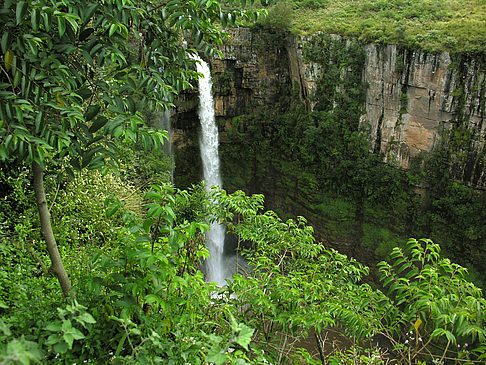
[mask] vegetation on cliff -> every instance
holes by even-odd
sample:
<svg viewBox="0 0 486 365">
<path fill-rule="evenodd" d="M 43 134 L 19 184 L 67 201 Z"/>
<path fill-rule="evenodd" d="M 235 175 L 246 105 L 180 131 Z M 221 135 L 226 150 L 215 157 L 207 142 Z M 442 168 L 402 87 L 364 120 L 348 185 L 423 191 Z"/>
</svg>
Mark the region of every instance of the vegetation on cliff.
<svg viewBox="0 0 486 365">
<path fill-rule="evenodd" d="M 398 244 L 410 236 L 429 237 L 440 243 L 446 255 L 470 269 L 470 278 L 480 285 L 486 284 L 486 269 L 482 256 L 486 247 L 486 232 L 484 227 L 486 194 L 453 180 L 450 168 L 452 150 L 447 146 L 447 135 L 443 144 L 427 156 L 420 155 L 413 159 L 409 170 L 397 169 L 392 160 L 384 163 L 383 156 L 370 150 L 366 125 L 359 125 L 366 89 L 361 74 L 364 61 L 364 46 L 322 34 L 312 38 L 303 49 L 304 57 L 321 66 L 323 71 L 311 99 L 315 104 L 313 111 L 309 113 L 291 92 L 280 95 L 280 104 L 262 108 L 254 107 L 251 113 L 235 117 L 222 138 L 229 141 L 221 145 L 223 174 L 226 188 L 230 190 L 244 187 L 249 191 L 264 193 L 269 207 L 284 216 L 304 215 L 314 225 L 324 241 L 352 255 L 371 261 L 384 258 Z M 425 188 L 420 195 L 417 186 Z"/>
<path fill-rule="evenodd" d="M 314 34 L 318 32 L 323 32 L 356 38 L 365 42 L 375 42 L 385 44 L 397 44 L 412 48 L 418 48 L 430 51 L 472 52 L 484 52 L 484 46 L 486 42 L 486 5 L 484 1 L 472 0 L 316 0 L 296 0 L 280 3 L 276 0 L 261 1 L 270 7 L 270 19 L 281 18 L 280 25 L 298 34 Z M 286 6 L 288 11 L 292 10 L 292 22 L 289 17 L 280 17 Z"/>
</svg>

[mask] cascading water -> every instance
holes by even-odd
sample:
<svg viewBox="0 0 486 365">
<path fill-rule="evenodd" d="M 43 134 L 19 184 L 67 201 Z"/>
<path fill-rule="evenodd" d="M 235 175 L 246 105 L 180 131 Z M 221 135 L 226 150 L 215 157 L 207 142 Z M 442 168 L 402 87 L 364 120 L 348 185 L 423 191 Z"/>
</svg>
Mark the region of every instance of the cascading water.
<svg viewBox="0 0 486 365">
<path fill-rule="evenodd" d="M 220 174 L 218 148 L 218 131 L 215 120 L 214 113 L 214 105 L 212 93 L 212 84 L 209 65 L 198 57 L 197 71 L 203 75 L 198 81 L 199 91 L 199 100 L 200 104 L 198 113 L 202 129 L 202 134 L 200 140 L 200 146 L 204 177 L 206 188 L 209 192 L 211 186 L 222 186 Z M 205 261 L 206 279 L 224 285 L 227 273 L 224 260 L 224 249 L 225 227 L 216 222 L 211 224 L 210 229 L 206 236 L 206 241 L 207 247 L 210 253 L 210 257 Z"/>
<path fill-rule="evenodd" d="M 164 154 L 170 159 L 170 163 L 172 164 L 173 152 L 173 148 L 172 144 L 173 136 L 170 117 L 170 110 L 168 109 L 158 111 L 153 121 L 153 126 L 159 130 L 163 130 L 167 131 L 168 139 L 164 141 L 163 150 Z M 171 175 L 170 176 L 171 181 L 173 182 L 173 167 L 170 170 Z"/>
<path fill-rule="evenodd" d="M 161 122 L 162 129 L 166 130 L 168 134 L 168 140 L 164 145 L 164 152 L 165 152 L 167 156 L 171 157 L 172 155 L 172 131 L 170 117 L 170 113 L 169 109 L 165 109 L 163 113 L 160 118 Z"/>
</svg>

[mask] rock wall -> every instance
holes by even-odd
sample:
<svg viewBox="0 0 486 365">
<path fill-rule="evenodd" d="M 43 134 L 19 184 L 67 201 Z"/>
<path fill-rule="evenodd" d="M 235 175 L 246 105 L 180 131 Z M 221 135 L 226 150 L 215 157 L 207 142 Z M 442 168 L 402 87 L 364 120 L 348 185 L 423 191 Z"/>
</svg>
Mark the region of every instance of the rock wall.
<svg viewBox="0 0 486 365">
<path fill-rule="evenodd" d="M 291 82 L 291 78 L 286 51 L 286 47 L 267 46 L 268 42 L 276 43 L 281 42 L 287 42 L 286 38 L 271 39 L 271 34 L 266 40 L 265 35 L 255 33 L 246 28 L 242 28 L 230 33 L 230 38 L 221 49 L 222 57 L 211 60 L 211 65 L 214 83 L 213 87 L 216 116 L 228 119 L 246 113 L 255 105 L 267 105 L 271 107 L 280 102 L 280 97 L 287 92 Z"/>
<path fill-rule="evenodd" d="M 368 123 L 370 138 L 375 151 L 384 152 L 385 158 L 395 160 L 400 167 L 408 168 L 412 157 L 431 151 L 444 138 L 453 138 L 458 130 L 467 131 L 467 140 L 462 141 L 460 148 L 452 152 L 457 152 L 452 168 L 454 177 L 483 187 L 486 183 L 483 170 L 477 170 L 482 164 L 486 127 L 483 123 L 485 115 L 485 70 L 476 59 L 460 59 L 454 62 L 448 53 L 435 54 L 399 50 L 393 45 L 382 46 L 366 45 L 366 64 L 362 75 L 368 85 L 365 113 L 361 119 L 361 123 Z M 465 158 L 460 157 L 465 153 L 469 156 Z"/>
<path fill-rule="evenodd" d="M 400 49 L 394 45 L 382 45 L 364 44 L 366 58 L 362 73 L 363 80 L 368 84 L 366 100 L 360 122 L 361 127 L 368 134 L 372 150 L 383 155 L 384 159 L 407 169 L 415 156 L 422 156 L 437 147 L 442 140 L 447 142 L 451 153 L 451 176 L 477 187 L 486 187 L 486 177 L 484 171 L 486 126 L 484 122 L 485 116 L 486 84 L 485 80 L 486 60 L 484 54 L 478 57 L 452 56 L 447 53 L 436 54 Z M 320 66 L 305 59 L 303 49 L 310 39 L 253 31 L 244 27 L 231 32 L 230 37 L 221 49 L 222 57 L 211 60 L 213 76 L 216 116 L 228 123 L 235 116 L 250 112 L 257 105 L 273 108 L 278 104 L 289 101 L 283 96 L 296 95 L 309 111 L 313 109 L 312 94 L 317 90 L 316 85 L 321 75 Z"/>
</svg>

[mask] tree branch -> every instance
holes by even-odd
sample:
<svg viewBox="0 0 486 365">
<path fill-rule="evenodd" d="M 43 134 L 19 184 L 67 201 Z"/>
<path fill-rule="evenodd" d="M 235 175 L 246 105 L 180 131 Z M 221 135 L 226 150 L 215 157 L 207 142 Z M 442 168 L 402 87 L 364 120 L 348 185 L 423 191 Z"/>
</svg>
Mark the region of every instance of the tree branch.
<svg viewBox="0 0 486 365">
<path fill-rule="evenodd" d="M 52 265 L 51 267 L 59 282 L 63 293 L 66 298 L 70 295 L 71 287 L 71 283 L 63 264 L 52 229 L 50 215 L 47 205 L 43 180 L 43 176 L 44 172 L 42 167 L 36 162 L 32 163 L 34 178 L 33 185 L 40 219 L 41 231 L 43 237 L 46 242 Z"/>
</svg>

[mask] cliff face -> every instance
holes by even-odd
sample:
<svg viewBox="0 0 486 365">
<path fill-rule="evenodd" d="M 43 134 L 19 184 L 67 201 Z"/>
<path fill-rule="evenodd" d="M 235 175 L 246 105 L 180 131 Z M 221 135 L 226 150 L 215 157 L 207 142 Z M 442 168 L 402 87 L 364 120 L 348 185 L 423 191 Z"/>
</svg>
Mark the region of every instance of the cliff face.
<svg viewBox="0 0 486 365">
<path fill-rule="evenodd" d="M 384 152 L 387 159 L 395 159 L 400 167 L 408 168 L 412 157 L 424 152 L 430 152 L 444 138 L 449 138 L 449 147 L 457 152 L 452 168 L 454 177 L 474 185 L 485 186 L 484 174 L 482 170 L 485 130 L 483 123 L 485 112 L 485 73 L 477 60 L 471 59 L 457 60 L 454 64 L 448 52 L 436 55 L 427 53 L 400 51 L 393 45 L 378 47 L 374 45 L 366 45 L 366 61 L 363 76 L 369 86 L 367 93 L 365 114 L 361 117 L 361 123 L 370 123 L 369 135 L 375 151 Z M 464 134 L 461 142 L 453 139 L 459 134 Z"/>
<path fill-rule="evenodd" d="M 485 155 L 484 145 L 486 129 L 484 124 L 486 92 L 485 71 L 486 60 L 461 56 L 451 57 L 448 53 L 437 54 L 407 51 L 392 45 L 380 46 L 372 44 L 364 46 L 365 60 L 362 71 L 362 79 L 367 83 L 366 100 L 360 122 L 361 129 L 367 132 L 373 150 L 403 168 L 409 168 L 412 158 L 431 151 L 443 141 L 447 142 L 451 155 L 451 176 L 474 186 L 486 187 L 486 178 L 483 167 Z M 214 91 L 216 115 L 229 123 L 234 116 L 250 112 L 255 105 L 272 107 L 281 102 L 283 95 L 296 95 L 309 111 L 313 108 L 312 94 L 317 90 L 317 83 L 322 74 L 322 66 L 305 59 L 303 50 L 309 42 L 309 38 L 293 38 L 241 28 L 231 33 L 231 37 L 222 48 L 222 58 L 211 60 L 214 82 Z"/>
<path fill-rule="evenodd" d="M 271 107 L 278 103 L 281 95 L 287 92 L 291 82 L 291 78 L 286 51 L 286 47 L 277 47 L 267 46 L 267 42 L 285 42 L 286 38 L 276 39 L 266 39 L 262 34 L 258 35 L 245 28 L 231 33 L 230 38 L 221 49 L 223 57 L 211 60 L 211 65 L 214 84 L 213 88 L 216 116 L 226 119 L 249 112 L 252 106 L 259 105 L 267 105 Z"/>
</svg>

